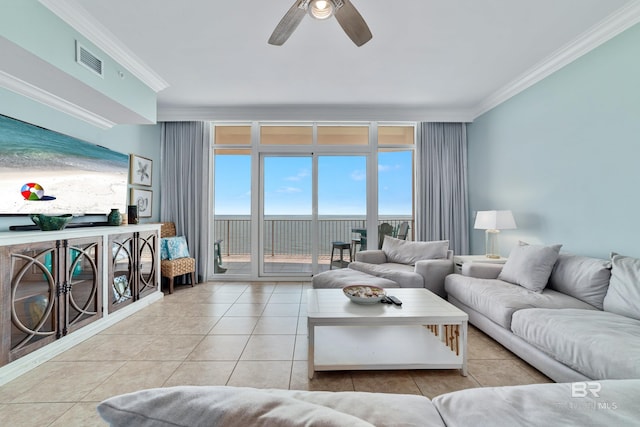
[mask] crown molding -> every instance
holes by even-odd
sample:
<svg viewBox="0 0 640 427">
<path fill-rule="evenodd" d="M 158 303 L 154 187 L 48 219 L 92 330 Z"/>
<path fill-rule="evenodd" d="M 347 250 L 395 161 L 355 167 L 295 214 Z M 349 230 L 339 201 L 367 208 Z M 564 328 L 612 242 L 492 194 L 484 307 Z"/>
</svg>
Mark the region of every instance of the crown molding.
<svg viewBox="0 0 640 427">
<path fill-rule="evenodd" d="M 157 93 L 166 88 L 170 85 L 131 51 L 112 33 L 90 14 L 75 0 L 39 0 L 40 3 L 94 44 L 145 84 Z"/>
<path fill-rule="evenodd" d="M 33 85 L 1 70 L 0 71 L 0 87 L 2 87 L 39 102 L 102 129 L 109 129 L 117 124 L 105 118 L 49 92 Z"/>
<path fill-rule="evenodd" d="M 640 0 L 635 0 L 617 11 L 557 51 L 513 81 L 484 99 L 476 108 L 472 118 L 476 118 L 535 84 L 604 43 L 636 24 L 640 22 Z"/>
<path fill-rule="evenodd" d="M 456 122 L 471 122 L 473 118 L 473 111 L 462 109 L 436 109 L 423 106 L 392 105 L 382 106 L 353 105 L 249 105 L 245 106 L 176 107 L 158 106 L 157 121 L 213 121 L 217 120 L 228 121 L 244 120 L 257 121 L 283 120 L 292 121 L 405 121 Z"/>
</svg>

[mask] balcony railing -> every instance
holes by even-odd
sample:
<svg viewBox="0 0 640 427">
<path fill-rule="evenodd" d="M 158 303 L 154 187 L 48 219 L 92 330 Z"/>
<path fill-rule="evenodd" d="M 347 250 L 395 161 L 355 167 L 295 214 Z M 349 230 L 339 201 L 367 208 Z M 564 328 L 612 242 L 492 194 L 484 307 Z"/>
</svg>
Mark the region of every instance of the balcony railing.
<svg viewBox="0 0 640 427">
<path fill-rule="evenodd" d="M 279 256 L 309 256 L 312 251 L 312 218 L 305 217 L 267 217 L 262 228 L 264 243 L 264 255 Z M 223 256 L 250 254 L 251 250 L 250 234 L 251 230 L 251 221 L 249 217 L 239 216 L 217 216 L 214 222 L 215 239 L 222 239 L 221 250 Z M 331 252 L 331 242 L 336 241 L 350 242 L 354 238 L 360 238 L 352 229 L 366 229 L 366 221 L 363 217 L 356 218 L 332 217 L 318 219 L 318 236 L 319 256 L 328 256 Z M 406 240 L 413 240 L 414 223 L 412 217 L 393 216 L 395 217 L 381 217 L 377 224 L 388 223 L 396 229 L 404 220 L 409 223 L 409 233 Z M 376 249 L 372 245 L 370 243 L 367 249 Z"/>
</svg>

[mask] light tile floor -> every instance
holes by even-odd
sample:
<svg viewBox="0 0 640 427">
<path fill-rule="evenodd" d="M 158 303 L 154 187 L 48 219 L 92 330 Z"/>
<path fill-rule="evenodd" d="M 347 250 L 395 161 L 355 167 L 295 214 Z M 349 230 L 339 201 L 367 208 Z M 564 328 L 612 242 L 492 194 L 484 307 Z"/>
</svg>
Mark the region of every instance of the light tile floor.
<svg viewBox="0 0 640 427">
<path fill-rule="evenodd" d="M 551 382 L 546 377 L 475 328 L 469 328 L 468 377 L 462 377 L 457 370 L 317 372 L 313 380 L 307 379 L 306 294 L 309 284 L 295 283 L 219 283 L 201 284 L 194 287 L 177 287 L 174 293 L 34 369 L 0 388 L 0 424 L 8 426 L 104 426 L 95 409 L 98 402 L 108 397 L 145 388 L 182 385 L 223 385 L 289 389 L 382 392 L 420 394 L 430 397 L 465 388 Z"/>
</svg>

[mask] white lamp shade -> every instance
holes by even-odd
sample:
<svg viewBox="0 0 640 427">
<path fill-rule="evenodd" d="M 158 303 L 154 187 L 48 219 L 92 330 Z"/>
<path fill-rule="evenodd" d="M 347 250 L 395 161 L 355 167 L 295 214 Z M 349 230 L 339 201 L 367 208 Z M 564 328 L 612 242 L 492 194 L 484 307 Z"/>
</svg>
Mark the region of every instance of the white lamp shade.
<svg viewBox="0 0 640 427">
<path fill-rule="evenodd" d="M 490 229 L 494 230 L 509 229 L 517 229 L 516 224 L 513 216 L 511 210 L 494 210 L 490 211 L 478 211 L 476 217 L 474 227 L 476 229 Z"/>
</svg>

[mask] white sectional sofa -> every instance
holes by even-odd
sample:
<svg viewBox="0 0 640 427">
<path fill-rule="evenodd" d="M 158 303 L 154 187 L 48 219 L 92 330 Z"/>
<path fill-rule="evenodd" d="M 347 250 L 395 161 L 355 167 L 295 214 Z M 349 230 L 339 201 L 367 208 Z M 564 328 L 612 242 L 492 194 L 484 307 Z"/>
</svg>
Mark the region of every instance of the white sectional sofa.
<svg viewBox="0 0 640 427">
<path fill-rule="evenodd" d="M 640 379 L 640 260 L 614 254 L 611 261 L 568 254 L 558 254 L 559 247 L 541 247 L 523 245 L 515 249 L 504 266 L 493 264 L 464 264 L 462 274 L 450 274 L 444 282 L 449 301 L 468 313 L 470 322 L 556 382 L 581 381 L 596 379 Z M 532 253 L 541 248 L 545 248 L 549 256 L 541 263 L 535 257 L 527 259 L 526 252 Z"/>
<path fill-rule="evenodd" d="M 640 419 L 640 380 L 610 380 L 596 383 L 578 384 L 546 384 L 504 387 L 467 389 L 438 396 L 431 400 L 423 396 L 413 395 L 358 392 L 335 392 L 280 390 L 217 386 L 189 386 L 143 390 L 110 398 L 98 405 L 98 412 L 113 427 L 127 426 L 147 427 L 178 426 L 199 427 L 273 426 L 284 427 L 322 426 L 327 427 L 435 427 L 592 426 L 637 426 Z"/>
<path fill-rule="evenodd" d="M 356 253 L 356 261 L 350 263 L 347 269 L 326 271 L 313 277 L 313 288 L 340 288 L 354 283 L 375 285 L 387 288 L 399 287 L 408 288 L 426 288 L 442 297 L 446 296 L 444 289 L 444 280 L 447 275 L 453 272 L 453 253 L 449 248 L 449 241 L 412 242 L 385 236 L 381 250 L 367 250 Z"/>
</svg>

